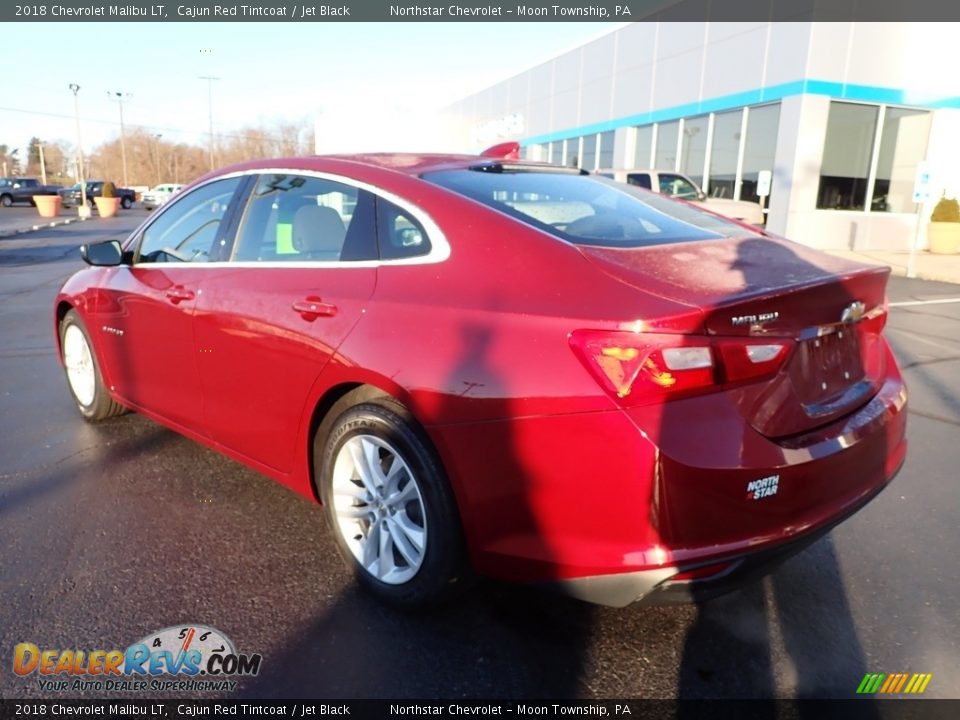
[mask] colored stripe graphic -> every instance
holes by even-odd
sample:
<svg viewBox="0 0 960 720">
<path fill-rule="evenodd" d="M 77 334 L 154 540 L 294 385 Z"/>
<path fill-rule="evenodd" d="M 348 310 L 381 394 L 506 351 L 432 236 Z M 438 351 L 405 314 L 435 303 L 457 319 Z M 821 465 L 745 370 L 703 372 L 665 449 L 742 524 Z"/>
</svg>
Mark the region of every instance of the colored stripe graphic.
<svg viewBox="0 0 960 720">
<path fill-rule="evenodd" d="M 895 693 L 899 693 L 902 689 L 907 680 L 908 676 L 906 673 L 900 674 L 900 679 L 894 691 Z"/>
<path fill-rule="evenodd" d="M 894 673 L 890 674 L 878 673 L 867 673 L 864 677 L 856 690 L 856 694 L 897 694 L 901 693 L 908 694 L 920 694 L 924 692 L 932 677 L 931 673 Z"/>
</svg>

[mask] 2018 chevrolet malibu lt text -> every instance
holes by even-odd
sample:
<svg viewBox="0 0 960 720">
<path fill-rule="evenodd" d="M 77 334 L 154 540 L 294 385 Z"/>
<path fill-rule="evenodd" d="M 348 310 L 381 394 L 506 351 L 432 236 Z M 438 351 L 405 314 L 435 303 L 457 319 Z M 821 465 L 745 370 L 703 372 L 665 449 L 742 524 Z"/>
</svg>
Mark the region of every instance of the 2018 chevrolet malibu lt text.
<svg viewBox="0 0 960 720">
<path fill-rule="evenodd" d="M 126 239 L 82 247 L 88 267 L 69 278 L 56 299 L 53 318 L 69 388 L 83 417 L 95 422 L 132 409 L 248 465 L 323 505 L 339 549 L 365 587 L 397 605 L 420 605 L 444 596 L 466 572 L 556 588 L 586 600 L 613 605 L 706 597 L 769 568 L 863 506 L 892 479 L 905 457 L 906 390 L 884 336 L 886 269 L 847 262 L 668 198 L 578 171 L 507 159 L 498 152 L 479 156 L 359 155 L 257 161 L 211 173 L 183 190 Z"/>
</svg>

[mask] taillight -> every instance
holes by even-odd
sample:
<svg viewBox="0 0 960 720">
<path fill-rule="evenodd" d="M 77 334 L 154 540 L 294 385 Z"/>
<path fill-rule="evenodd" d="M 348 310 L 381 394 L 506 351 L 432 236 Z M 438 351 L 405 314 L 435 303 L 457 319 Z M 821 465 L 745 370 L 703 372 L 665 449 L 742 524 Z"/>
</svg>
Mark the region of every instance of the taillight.
<svg viewBox="0 0 960 720">
<path fill-rule="evenodd" d="M 883 304 L 875 307 L 864 315 L 857 325 L 861 333 L 866 333 L 879 335 L 885 327 L 888 317 L 888 301 L 885 296 Z"/>
<path fill-rule="evenodd" d="M 756 342 L 740 340 L 720 340 L 716 341 L 722 360 L 724 381 L 730 383 L 759 379 L 775 373 L 782 365 L 792 343 L 785 341 L 774 342 L 767 340 Z"/>
<path fill-rule="evenodd" d="M 705 392 L 725 384 L 758 379 L 776 372 L 782 365 L 793 343 L 789 341 L 718 340 L 703 336 L 689 335 L 580 330 L 570 334 L 571 346 L 581 361 L 607 392 L 632 404 L 656 401 L 672 397 Z"/>
</svg>

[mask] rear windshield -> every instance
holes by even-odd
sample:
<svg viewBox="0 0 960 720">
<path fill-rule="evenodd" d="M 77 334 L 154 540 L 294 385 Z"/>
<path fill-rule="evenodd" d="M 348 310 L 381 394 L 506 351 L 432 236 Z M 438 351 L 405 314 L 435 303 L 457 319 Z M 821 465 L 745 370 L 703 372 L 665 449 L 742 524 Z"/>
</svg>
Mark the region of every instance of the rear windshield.
<svg viewBox="0 0 960 720">
<path fill-rule="evenodd" d="M 481 168 L 437 171 L 423 174 L 424 179 L 480 202 L 574 244 L 614 247 L 640 247 L 652 245 L 753 235 L 750 231 L 741 226 L 701 211 L 694 207 L 599 176 L 531 169 L 507 170 L 495 165 Z"/>
</svg>

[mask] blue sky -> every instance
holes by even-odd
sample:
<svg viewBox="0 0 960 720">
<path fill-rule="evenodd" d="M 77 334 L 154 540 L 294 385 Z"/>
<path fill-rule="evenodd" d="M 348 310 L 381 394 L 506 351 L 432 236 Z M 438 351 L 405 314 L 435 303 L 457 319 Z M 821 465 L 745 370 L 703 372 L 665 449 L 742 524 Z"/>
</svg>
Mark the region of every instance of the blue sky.
<svg viewBox="0 0 960 720">
<path fill-rule="evenodd" d="M 214 122 L 217 133 L 264 121 L 312 119 L 320 112 L 340 112 L 355 105 L 367 113 L 383 97 L 386 112 L 398 105 L 421 108 L 425 114 L 616 27 L 618 23 L 395 23 L 26 23 L 6 26 L 4 51 L 18 69 L 4 77 L 0 99 L 0 143 L 23 148 L 32 135 L 73 144 L 76 136 L 70 82 L 78 82 L 84 148 L 119 135 L 119 109 L 107 91 L 130 93 L 124 102 L 125 124 L 143 126 L 171 141 L 205 142 L 208 120 L 207 84 L 197 76 L 210 75 L 222 78 L 213 83 Z"/>
</svg>

